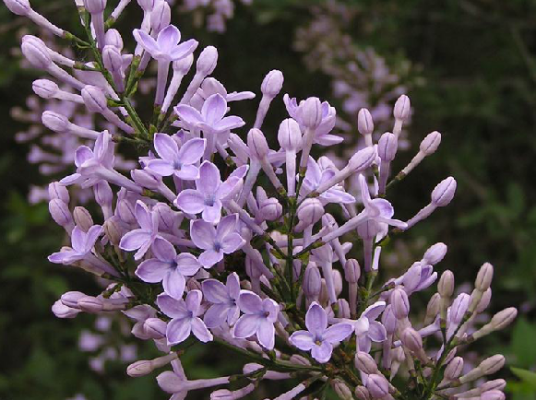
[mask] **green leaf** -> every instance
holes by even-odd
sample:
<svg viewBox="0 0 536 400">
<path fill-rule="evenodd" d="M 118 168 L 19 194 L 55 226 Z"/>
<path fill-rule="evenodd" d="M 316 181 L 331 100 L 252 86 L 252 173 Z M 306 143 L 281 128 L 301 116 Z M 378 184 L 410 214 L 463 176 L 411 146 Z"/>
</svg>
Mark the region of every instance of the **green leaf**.
<svg viewBox="0 0 536 400">
<path fill-rule="evenodd" d="M 516 322 L 513 330 L 512 337 L 511 347 L 519 366 L 527 368 L 533 366 L 536 361 L 536 346 L 528 346 L 527 343 L 530 343 L 536 335 L 536 325 L 529 323 L 526 319 L 522 318 Z"/>
<path fill-rule="evenodd" d="M 519 368 L 511 367 L 511 371 L 520 379 L 531 386 L 536 389 L 536 373 L 535 373 L 531 371 Z"/>
</svg>

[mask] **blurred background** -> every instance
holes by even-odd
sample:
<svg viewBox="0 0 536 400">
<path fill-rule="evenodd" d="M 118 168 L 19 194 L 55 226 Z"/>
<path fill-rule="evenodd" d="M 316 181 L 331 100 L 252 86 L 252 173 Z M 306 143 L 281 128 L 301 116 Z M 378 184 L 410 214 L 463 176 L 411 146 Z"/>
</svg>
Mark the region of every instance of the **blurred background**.
<svg viewBox="0 0 536 400">
<path fill-rule="evenodd" d="M 512 327 L 478 344 L 472 349 L 486 348 L 486 354 L 501 352 L 507 356 L 509 367 L 501 375 L 509 380 L 508 393 L 513 400 L 536 399 L 536 350 L 536 184 L 536 0 L 443 0 L 343 1 L 255 0 L 244 2 L 232 0 L 178 1 L 173 5 L 173 21 L 186 37 L 195 37 L 204 46 L 211 44 L 219 48 L 220 59 L 214 75 L 230 90 L 250 90 L 259 94 L 263 77 L 270 69 L 279 68 L 285 76 L 283 92 L 298 98 L 315 95 L 335 106 L 341 119 L 336 132 L 347 136 L 346 144 L 357 141 L 356 116 L 362 106 L 372 111 L 379 133 L 392 129 L 391 106 L 402 92 L 410 96 L 414 113 L 405 133 L 404 149 L 393 168 L 400 170 L 418 150 L 419 143 L 426 134 L 436 129 L 444 135 L 440 149 L 391 193 L 398 218 L 407 219 L 428 202 L 430 192 L 439 181 L 452 174 L 458 181 L 456 200 L 391 244 L 383 273 L 387 278 L 403 271 L 432 244 L 442 240 L 450 250 L 437 270 L 452 269 L 460 285 L 473 282 L 478 267 L 486 260 L 496 266 L 491 313 L 512 305 L 521 308 L 520 316 Z M 64 243 L 63 231 L 51 221 L 40 187 L 65 175 L 70 166 L 58 172 L 57 162 L 38 128 L 38 112 L 43 106 L 32 93 L 31 81 L 42 75 L 25 67 L 17 48 L 22 34 L 37 31 L 24 20 L 14 16 L 2 5 L 0 9 L 0 107 L 2 126 L 0 137 L 1 219 L 0 244 L 0 399 L 29 400 L 83 399 L 166 399 L 154 380 L 155 375 L 136 379 L 126 377 L 125 366 L 133 359 L 152 357 L 154 349 L 127 338 L 130 328 L 125 320 L 80 316 L 73 320 L 57 320 L 49 309 L 55 300 L 68 289 L 96 293 L 97 285 L 89 276 L 47 262 L 46 257 Z M 193 346 L 183 361 L 190 378 L 209 377 L 236 372 L 240 365 L 235 356 L 203 346 Z M 75 7 L 67 0 L 32 0 L 32 5 L 58 25 L 76 31 Z M 286 113 L 280 96 L 269 114 L 264 133 L 275 139 L 277 126 Z M 252 124 L 259 99 L 234 106 L 234 112 Z M 131 10 L 127 23 L 140 20 L 135 6 Z"/>
</svg>

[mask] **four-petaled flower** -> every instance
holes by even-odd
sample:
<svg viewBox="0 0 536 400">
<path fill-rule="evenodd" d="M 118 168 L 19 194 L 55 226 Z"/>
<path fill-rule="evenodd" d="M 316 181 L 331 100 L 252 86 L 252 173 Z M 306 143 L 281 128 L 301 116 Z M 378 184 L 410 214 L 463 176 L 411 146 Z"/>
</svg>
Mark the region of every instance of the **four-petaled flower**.
<svg viewBox="0 0 536 400">
<path fill-rule="evenodd" d="M 372 341 L 377 342 L 382 342 L 386 340 L 387 334 L 385 327 L 379 322 L 375 321 L 386 308 L 386 303 L 383 301 L 378 301 L 365 309 L 360 318 L 354 322 L 355 334 L 356 334 L 359 351 L 366 352 L 366 353 L 370 352 Z"/>
<path fill-rule="evenodd" d="M 186 57 L 193 53 L 199 43 L 195 40 L 191 39 L 179 45 L 181 37 L 179 29 L 172 25 L 169 25 L 160 32 L 156 40 L 154 39 L 144 31 L 137 29 L 133 33 L 136 40 L 152 57 L 159 61 L 170 62 L 177 61 Z"/>
<path fill-rule="evenodd" d="M 221 326 L 226 320 L 229 326 L 233 326 L 239 317 L 240 312 L 237 303 L 238 298 L 240 294 L 240 282 L 237 274 L 234 272 L 227 277 L 226 285 L 215 279 L 208 279 L 202 282 L 202 289 L 204 296 L 212 305 L 206 312 L 204 316 L 204 321 L 208 328 L 215 328 Z"/>
<path fill-rule="evenodd" d="M 134 255 L 135 260 L 138 260 L 142 258 L 154 242 L 158 236 L 158 231 L 159 217 L 158 212 L 150 211 L 147 205 L 140 200 L 138 200 L 134 209 L 135 216 L 140 228 L 131 231 L 124 235 L 121 239 L 119 246 L 122 250 L 129 251 L 139 250 Z"/>
<path fill-rule="evenodd" d="M 182 122 L 193 128 L 198 128 L 203 130 L 207 130 L 212 133 L 216 133 L 225 132 L 242 126 L 246 123 L 239 116 L 232 116 L 224 117 L 227 111 L 227 102 L 224 97 L 219 94 L 213 94 L 204 102 L 200 113 L 196 108 L 183 104 L 176 106 L 175 111 Z"/>
<path fill-rule="evenodd" d="M 335 324 L 328 328 L 328 319 L 326 311 L 317 303 L 313 302 L 306 313 L 305 322 L 308 331 L 302 330 L 293 333 L 290 338 L 290 342 L 299 349 L 305 351 L 311 351 L 312 357 L 320 363 L 325 363 L 329 361 L 333 350 L 333 346 L 349 337 L 353 333 L 353 328 L 350 323 L 342 322 Z"/>
<path fill-rule="evenodd" d="M 182 253 L 178 255 L 173 245 L 164 239 L 157 238 L 152 245 L 152 251 L 155 257 L 151 259 L 143 261 L 138 267 L 136 271 L 136 275 L 145 282 L 152 283 L 162 282 L 165 293 L 174 298 L 181 299 L 184 292 L 186 282 L 185 277 L 190 277 L 196 274 L 199 270 L 201 266 L 197 259 L 192 254 L 186 253 Z"/>
<path fill-rule="evenodd" d="M 314 191 L 322 184 L 330 180 L 336 173 L 334 167 L 321 167 L 320 163 L 324 157 L 319 158 L 319 164 L 311 157 L 309 157 L 307 170 L 303 182 L 302 189 L 300 194 L 304 196 Z M 355 198 L 350 194 L 345 192 L 344 189 L 341 185 L 335 185 L 320 194 L 319 198 L 323 204 L 334 203 L 350 204 L 355 202 Z"/>
<path fill-rule="evenodd" d="M 275 343 L 275 331 L 274 324 L 277 320 L 280 307 L 274 300 L 268 298 L 262 299 L 255 293 L 247 290 L 242 290 L 238 300 L 238 305 L 240 309 L 244 314 L 239 318 L 234 327 L 233 334 L 235 338 L 240 338 L 244 339 L 254 335 L 256 335 L 259 343 L 265 348 L 269 350 L 273 350 Z"/>
<path fill-rule="evenodd" d="M 199 171 L 196 165 L 202 156 L 204 152 L 207 140 L 199 138 L 193 138 L 184 143 L 179 149 L 176 141 L 169 135 L 162 133 L 155 133 L 154 146 L 157 153 L 161 159 L 152 159 L 148 161 L 146 168 L 155 173 L 161 176 L 167 176 L 174 175 L 183 180 L 194 180 L 199 178 Z"/>
<path fill-rule="evenodd" d="M 72 250 L 65 250 L 51 254 L 48 258 L 52 263 L 70 264 L 85 259 L 87 255 L 91 252 L 98 238 L 103 231 L 102 227 L 99 225 L 94 225 L 87 232 L 85 232 L 77 226 L 73 229 L 71 237 L 72 246 Z"/>
<path fill-rule="evenodd" d="M 196 181 L 196 189 L 187 189 L 180 192 L 175 202 L 176 206 L 186 213 L 191 214 L 195 214 L 202 213 L 202 217 L 204 221 L 214 224 L 218 223 L 221 217 L 222 201 L 232 194 L 240 181 L 240 177 L 232 175 L 224 182 L 221 182 L 220 171 L 212 162 L 206 161 L 199 167 L 199 177 Z"/>
<path fill-rule="evenodd" d="M 205 324 L 199 317 L 203 311 L 201 306 L 202 296 L 202 292 L 198 290 L 191 290 L 186 296 L 184 300 L 178 300 L 164 294 L 157 296 L 157 304 L 162 312 L 172 319 L 168 324 L 166 330 L 166 334 L 168 345 L 174 345 L 182 342 L 189 337 L 192 332 L 200 341 L 205 342 L 212 341 L 213 337 L 207 328 Z"/>
<path fill-rule="evenodd" d="M 209 268 L 223 259 L 224 254 L 231 254 L 243 246 L 246 242 L 237 231 L 238 215 L 234 214 L 222 219 L 216 229 L 212 224 L 202 220 L 196 220 L 191 222 L 190 234 L 193 242 L 199 248 L 205 250 L 199 257 L 199 261 L 204 268 Z"/>
</svg>

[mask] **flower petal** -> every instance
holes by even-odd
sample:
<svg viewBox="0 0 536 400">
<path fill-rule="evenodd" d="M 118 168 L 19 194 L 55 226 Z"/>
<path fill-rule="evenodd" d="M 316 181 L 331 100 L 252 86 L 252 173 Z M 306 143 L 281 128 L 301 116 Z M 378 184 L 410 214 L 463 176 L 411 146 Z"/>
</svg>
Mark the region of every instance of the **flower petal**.
<svg viewBox="0 0 536 400">
<path fill-rule="evenodd" d="M 157 259 L 170 263 L 174 261 L 177 255 L 176 251 L 173 245 L 163 238 L 157 237 L 154 242 L 152 246 L 152 250 Z"/>
<path fill-rule="evenodd" d="M 180 209 L 186 213 L 191 214 L 197 214 L 203 211 L 205 207 L 203 195 L 199 191 L 191 189 L 187 189 L 180 192 L 175 202 L 176 206 Z"/>
<path fill-rule="evenodd" d="M 191 222 L 190 234 L 193 242 L 198 248 L 207 250 L 209 249 L 213 249 L 216 235 L 216 231 L 212 224 L 202 220 L 196 220 Z"/>
<path fill-rule="evenodd" d="M 304 330 L 300 330 L 293 333 L 290 337 L 290 342 L 296 347 L 301 350 L 306 351 L 310 351 L 314 345 L 314 336 L 309 332 Z"/>
<path fill-rule="evenodd" d="M 348 323 L 338 323 L 326 329 L 323 335 L 323 339 L 329 343 L 334 344 L 342 341 L 349 337 L 353 333 L 354 329 L 352 325 Z"/>
<path fill-rule="evenodd" d="M 265 348 L 269 350 L 273 350 L 275 343 L 275 329 L 273 323 L 265 319 L 261 319 L 259 326 L 257 330 L 257 338 L 260 344 Z"/>
<path fill-rule="evenodd" d="M 155 149 L 158 154 L 162 159 L 172 163 L 178 161 L 179 157 L 179 151 L 177 143 L 172 137 L 166 134 L 162 133 L 156 133 L 154 137 L 154 145 Z"/>
<path fill-rule="evenodd" d="M 202 290 L 206 300 L 214 304 L 224 304 L 228 303 L 229 297 L 226 286 L 218 280 L 214 279 L 208 279 L 202 282 Z"/>
<path fill-rule="evenodd" d="M 185 280 L 183 276 L 179 271 L 175 270 L 169 270 L 167 274 L 164 277 L 162 282 L 165 293 L 172 297 L 176 299 L 181 299 L 184 293 L 185 285 Z"/>
<path fill-rule="evenodd" d="M 177 269 L 182 275 L 190 277 L 196 274 L 199 270 L 202 267 L 196 257 L 191 254 L 187 253 L 181 253 L 176 259 L 176 264 Z"/>
<path fill-rule="evenodd" d="M 216 224 L 220 221 L 221 215 L 222 205 L 220 201 L 216 201 L 213 206 L 205 206 L 205 207 L 202 213 L 202 218 L 203 220 L 212 224 Z"/>
<path fill-rule="evenodd" d="M 161 261 L 157 259 L 149 259 L 141 263 L 136 270 L 135 273 L 142 281 L 150 283 L 154 283 L 161 282 L 167 274 L 170 268 L 170 264 L 166 262 Z"/>
<path fill-rule="evenodd" d="M 136 250 L 140 248 L 149 241 L 151 237 L 150 233 L 141 229 L 136 229 L 129 232 L 122 237 L 119 246 L 123 250 L 128 251 L 132 251 Z"/>
<path fill-rule="evenodd" d="M 199 261 L 204 268 L 209 268 L 211 267 L 223 259 L 223 252 L 210 249 L 202 253 L 199 257 Z"/>
<path fill-rule="evenodd" d="M 184 301 L 175 299 L 165 294 L 160 294 L 157 298 L 156 302 L 161 311 L 168 316 L 172 318 L 179 318 L 177 319 L 188 317 L 189 313 Z"/>
<path fill-rule="evenodd" d="M 328 324 L 326 311 L 317 303 L 313 302 L 306 313 L 305 322 L 307 328 L 313 335 L 318 336 L 322 336 L 322 335 L 326 329 Z"/>
<path fill-rule="evenodd" d="M 158 35 L 156 42 L 158 46 L 160 51 L 164 53 L 169 54 L 174 47 L 180 42 L 181 36 L 179 29 L 173 25 L 169 25 L 161 31 Z"/>
<path fill-rule="evenodd" d="M 133 34 L 137 42 L 148 52 L 153 56 L 159 52 L 159 47 L 156 41 L 149 35 L 143 31 L 138 29 L 134 30 Z"/>
<path fill-rule="evenodd" d="M 182 164 L 193 164 L 197 163 L 202 156 L 205 150 L 206 144 L 206 139 L 194 138 L 189 140 L 181 146 L 179 153 L 179 159 Z"/>
<path fill-rule="evenodd" d="M 260 318 L 255 315 L 244 315 L 239 318 L 234 327 L 233 332 L 233 336 L 236 338 L 247 338 L 253 335 L 257 332 L 258 327 L 260 323 Z"/>
<path fill-rule="evenodd" d="M 238 299 L 238 305 L 242 311 L 247 314 L 259 314 L 262 310 L 262 301 L 260 297 L 255 293 L 248 290 L 242 290 Z"/>
<path fill-rule="evenodd" d="M 207 311 L 204 316 L 204 321 L 207 327 L 212 329 L 220 326 L 224 323 L 227 316 L 227 313 L 229 309 L 229 306 L 224 304 L 215 304 L 210 307 Z"/>
<path fill-rule="evenodd" d="M 232 233 L 228 235 L 222 240 L 221 245 L 222 249 L 225 254 L 230 254 L 236 251 L 242 247 L 245 243 L 245 240 L 237 233 Z"/>
<path fill-rule="evenodd" d="M 213 336 L 212 335 L 203 321 L 199 318 L 193 318 L 191 322 L 192 330 L 193 333 L 200 341 L 205 343 L 213 340 Z"/>
<path fill-rule="evenodd" d="M 212 127 L 223 118 L 227 110 L 227 103 L 225 99 L 219 94 L 213 94 L 207 99 L 203 105 L 201 112 L 202 115 L 206 124 Z"/>
<path fill-rule="evenodd" d="M 369 327 L 368 336 L 372 341 L 377 342 L 381 342 L 386 340 L 387 338 L 387 333 L 385 327 L 380 323 L 375 321 L 371 321 Z"/>
<path fill-rule="evenodd" d="M 194 108 L 188 105 L 180 104 L 173 109 L 179 117 L 181 121 L 182 121 L 194 127 L 204 122 L 203 118 L 199 112 Z"/>
<path fill-rule="evenodd" d="M 197 47 L 199 43 L 194 39 L 190 39 L 179 45 L 174 47 L 169 54 L 173 61 L 177 61 L 186 57 L 193 53 Z"/>
<path fill-rule="evenodd" d="M 196 167 L 192 165 L 183 165 L 180 170 L 175 170 L 175 173 L 180 179 L 185 180 L 194 180 L 199 179 L 199 169 Z"/>
<path fill-rule="evenodd" d="M 213 196 L 221 183 L 220 172 L 218 168 L 212 163 L 208 161 L 202 163 L 199 169 L 200 177 L 196 182 L 196 186 L 199 191 L 206 196 Z"/>
<path fill-rule="evenodd" d="M 314 359 L 320 363 L 324 363 L 328 362 L 331 357 L 332 352 L 333 348 L 331 344 L 326 341 L 324 341 L 320 346 L 316 345 L 313 346 L 311 354 Z"/>
<path fill-rule="evenodd" d="M 167 341 L 169 345 L 174 345 L 182 342 L 187 339 L 190 335 L 192 327 L 190 318 L 177 318 L 169 322 L 167 326 L 166 333 Z"/>
</svg>

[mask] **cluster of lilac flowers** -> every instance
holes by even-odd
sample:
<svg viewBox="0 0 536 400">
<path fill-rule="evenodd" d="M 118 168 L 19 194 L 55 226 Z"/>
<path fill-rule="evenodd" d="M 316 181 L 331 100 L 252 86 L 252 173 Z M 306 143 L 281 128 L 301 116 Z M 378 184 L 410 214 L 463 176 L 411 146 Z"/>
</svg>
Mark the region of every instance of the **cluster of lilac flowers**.
<svg viewBox="0 0 536 400">
<path fill-rule="evenodd" d="M 433 245 L 398 278 L 377 284 L 376 280 L 382 264 L 382 248 L 394 238 L 449 204 L 456 192 L 456 181 L 450 176 L 433 187 L 430 202 L 405 221 L 394 218 L 394 209 L 387 197 L 389 188 L 399 182 L 438 148 L 442 136 L 436 131 L 425 136 L 415 157 L 397 174 L 391 174 L 401 131 L 411 112 L 409 97 L 402 95 L 393 109 L 395 128 L 375 140 L 372 114 L 366 109 L 360 110 L 356 119 L 365 144 L 339 169 L 328 156 L 316 157 L 319 150 L 342 142 L 335 131 L 336 109 L 313 96 L 300 101 L 287 95 L 282 97 L 289 115 L 267 139 L 261 129 L 271 104 L 283 88 L 283 73 L 274 69 L 264 77 L 256 119 L 246 135 L 245 121 L 228 109 L 232 102 L 253 99 L 253 92 L 230 92 L 211 75 L 217 65 L 218 51 L 209 45 L 194 57 L 199 42 L 184 39 L 171 21 L 166 1 L 137 0 L 145 15 L 139 29 L 132 31 L 136 46 L 129 54 L 118 31 L 112 27 L 130 1 L 122 0 L 105 19 L 106 0 L 86 0 L 75 3 L 86 35 L 83 39 L 58 27 L 31 8 L 28 0 L 3 0 L 9 9 L 88 52 L 94 61 L 77 61 L 53 50 L 35 36 L 24 36 L 21 50 L 33 67 L 46 71 L 60 84 L 70 87 L 69 97 L 53 89 L 50 96 L 67 104 L 75 102 L 114 126 L 115 131 L 84 128 L 71 121 L 63 122 L 69 135 L 83 135 L 89 142 L 74 151 L 75 173 L 49 185 L 50 216 L 69 234 L 71 243 L 48 257 L 51 262 L 80 268 L 110 283 L 102 293 L 94 295 L 73 291 L 65 293 L 51 308 L 58 318 L 72 318 L 82 312 L 103 316 L 121 312 L 132 320 L 132 336 L 155 344 L 162 356 L 151 360 L 139 360 L 126 367 L 130 377 L 144 376 L 169 365 L 173 368 L 157 375 L 157 384 L 175 400 L 185 398 L 190 390 L 212 388 L 211 400 L 243 398 L 256 390 L 262 380 L 294 380 L 295 387 L 275 399 L 320 398 L 330 386 L 341 399 L 465 398 L 490 400 L 503 399 L 504 379 L 484 380 L 505 365 L 502 354 L 486 358 L 477 367 L 467 367 L 458 352 L 466 345 L 509 324 L 518 312 L 512 307 L 499 312 L 483 325 L 477 318 L 486 310 L 491 298 L 492 265 L 486 263 L 480 268 L 472 292 L 454 296 L 454 275 L 444 270 L 424 316 L 410 315 L 410 296 L 430 288 L 438 278 L 437 268 L 448 248 L 443 242 Z M 236 375 L 189 381 L 179 358 L 195 342 L 213 342 L 246 357 L 249 362 Z M 142 99 L 136 88 L 150 63 L 158 66 L 152 118 L 144 122 L 137 110 Z M 117 171 L 116 143 L 134 144 L 139 156 L 139 166 L 126 175 Z M 98 214 L 74 204 L 69 193 L 73 186 L 91 190 Z M 347 180 L 356 177 L 360 192 L 356 197 L 345 190 Z M 195 69 L 184 91 L 181 84 L 195 62 Z M 43 90 L 57 86 L 48 80 Z"/>
</svg>

